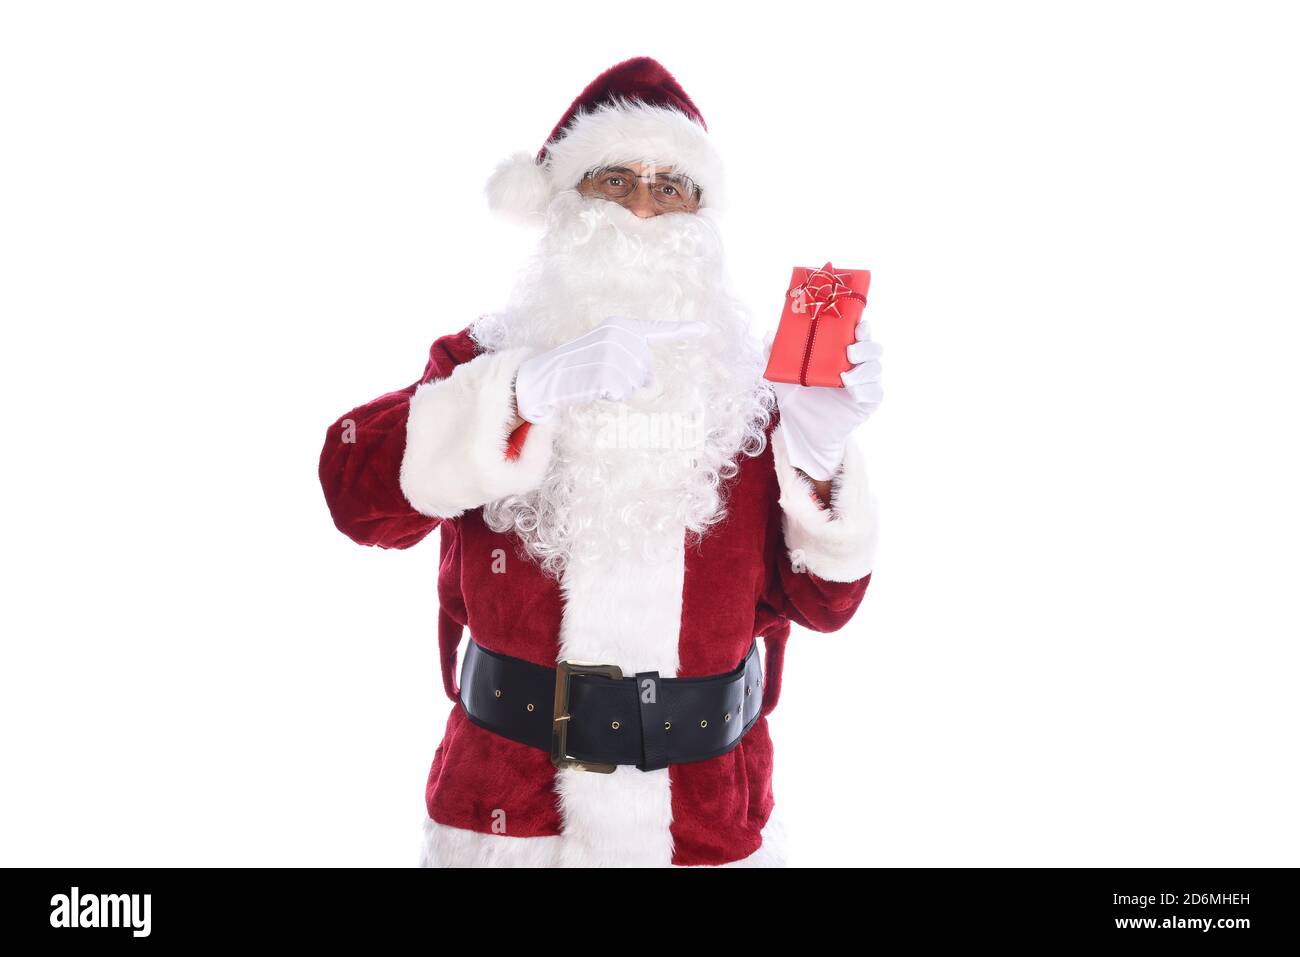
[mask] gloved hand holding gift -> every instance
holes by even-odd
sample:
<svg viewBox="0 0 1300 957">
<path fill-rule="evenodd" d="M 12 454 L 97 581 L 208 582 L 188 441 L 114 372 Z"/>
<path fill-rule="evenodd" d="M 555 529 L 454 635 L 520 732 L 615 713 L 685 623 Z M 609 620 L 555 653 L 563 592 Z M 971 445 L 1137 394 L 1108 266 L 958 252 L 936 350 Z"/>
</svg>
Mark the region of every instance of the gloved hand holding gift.
<svg viewBox="0 0 1300 957">
<path fill-rule="evenodd" d="M 870 271 L 837 269 L 830 262 L 820 269 L 795 267 L 764 377 L 774 383 L 790 463 L 818 482 L 830 481 L 843 460 L 845 448 L 853 430 L 870 416 L 882 401 L 880 345 L 871 340 L 869 326 L 862 316 L 870 283 Z"/>
</svg>

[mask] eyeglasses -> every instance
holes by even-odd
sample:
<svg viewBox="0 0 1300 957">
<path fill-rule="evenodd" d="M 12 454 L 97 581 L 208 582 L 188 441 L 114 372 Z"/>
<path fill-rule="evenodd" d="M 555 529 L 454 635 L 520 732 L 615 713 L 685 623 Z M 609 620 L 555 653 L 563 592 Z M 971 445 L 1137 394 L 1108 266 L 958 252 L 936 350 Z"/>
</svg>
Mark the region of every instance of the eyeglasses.
<svg viewBox="0 0 1300 957">
<path fill-rule="evenodd" d="M 622 203 L 634 194 L 640 181 L 647 183 L 655 206 L 664 212 L 694 210 L 700 203 L 701 189 L 687 176 L 669 173 L 639 174 L 626 167 L 603 167 L 588 172 L 583 178 L 582 184 L 589 187 L 591 191 L 613 201 Z"/>
</svg>

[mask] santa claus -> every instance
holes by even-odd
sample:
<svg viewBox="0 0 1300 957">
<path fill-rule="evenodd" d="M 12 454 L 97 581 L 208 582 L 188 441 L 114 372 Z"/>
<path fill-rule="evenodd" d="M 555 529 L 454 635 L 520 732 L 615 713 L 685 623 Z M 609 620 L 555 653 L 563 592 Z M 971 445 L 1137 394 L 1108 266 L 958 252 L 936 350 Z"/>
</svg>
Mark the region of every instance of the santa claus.
<svg viewBox="0 0 1300 957">
<path fill-rule="evenodd" d="M 775 386 L 763 380 L 764 355 L 725 280 L 717 218 L 723 172 L 698 109 L 671 75 L 652 59 L 638 57 L 605 71 L 574 101 L 537 154 L 520 154 L 500 166 L 487 185 L 492 207 L 541 225 L 540 247 L 503 309 L 435 342 L 420 380 L 348 412 L 329 428 L 320 460 L 320 479 L 337 528 L 361 544 L 404 549 L 441 530 L 438 636 L 443 684 L 453 705 L 427 781 L 424 864 L 558 866 L 777 865 L 786 858 L 774 807 L 768 715 L 778 701 L 784 645 L 792 623 L 821 632 L 844 626 L 865 595 L 873 565 L 878 522 L 861 455 L 850 435 L 881 401 L 879 349 L 860 323 L 842 388 Z"/>
</svg>

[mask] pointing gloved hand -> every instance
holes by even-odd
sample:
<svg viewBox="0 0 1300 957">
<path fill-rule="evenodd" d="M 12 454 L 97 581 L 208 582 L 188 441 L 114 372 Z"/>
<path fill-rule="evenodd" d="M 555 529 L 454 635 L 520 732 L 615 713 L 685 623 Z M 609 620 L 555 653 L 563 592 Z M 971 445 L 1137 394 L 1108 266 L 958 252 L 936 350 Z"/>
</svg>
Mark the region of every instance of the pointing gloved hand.
<svg viewBox="0 0 1300 957">
<path fill-rule="evenodd" d="M 649 344 L 651 340 L 701 334 L 708 328 L 704 322 L 669 322 L 612 317 L 604 321 L 583 336 L 527 359 L 519 366 L 515 383 L 516 406 L 521 419 L 534 423 L 544 423 L 564 407 L 600 399 L 624 401 L 652 381 L 652 355 Z"/>
<path fill-rule="evenodd" d="M 790 463 L 816 481 L 829 481 L 842 462 L 851 432 L 874 412 L 882 401 L 880 345 L 871 340 L 868 322 L 863 318 L 855 329 L 856 341 L 847 347 L 847 358 L 855 367 L 841 374 L 844 389 L 774 383 L 780 414 L 780 426 L 783 430 Z"/>
</svg>

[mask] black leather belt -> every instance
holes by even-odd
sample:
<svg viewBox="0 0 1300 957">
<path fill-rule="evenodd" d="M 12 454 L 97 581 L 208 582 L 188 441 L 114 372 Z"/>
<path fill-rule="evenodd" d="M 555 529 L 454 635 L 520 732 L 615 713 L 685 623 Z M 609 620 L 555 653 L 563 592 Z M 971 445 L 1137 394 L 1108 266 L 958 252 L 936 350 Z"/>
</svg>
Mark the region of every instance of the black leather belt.
<svg viewBox="0 0 1300 957">
<path fill-rule="evenodd" d="M 555 766 L 609 773 L 618 765 L 633 765 L 644 771 L 716 757 L 733 749 L 761 715 L 763 677 L 757 640 L 737 669 L 727 674 L 703 677 L 663 678 L 655 671 L 624 677 L 617 666 L 560 661 L 554 669 L 490 651 L 469 640 L 461 673 L 459 701 L 471 721 L 506 738 L 550 752 Z"/>
</svg>

